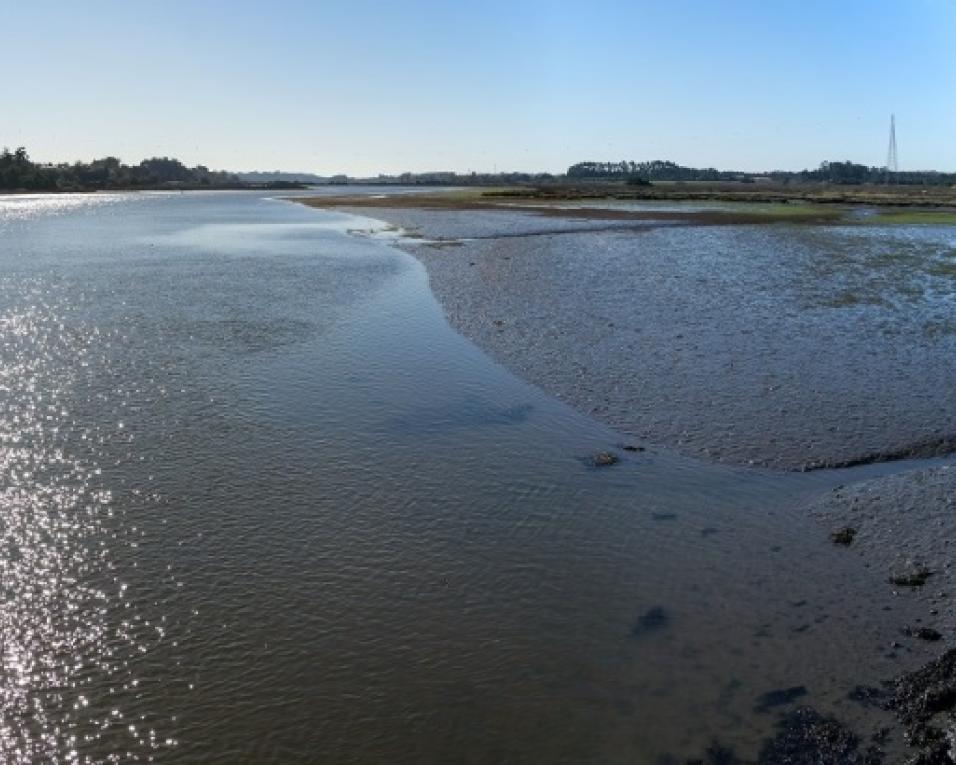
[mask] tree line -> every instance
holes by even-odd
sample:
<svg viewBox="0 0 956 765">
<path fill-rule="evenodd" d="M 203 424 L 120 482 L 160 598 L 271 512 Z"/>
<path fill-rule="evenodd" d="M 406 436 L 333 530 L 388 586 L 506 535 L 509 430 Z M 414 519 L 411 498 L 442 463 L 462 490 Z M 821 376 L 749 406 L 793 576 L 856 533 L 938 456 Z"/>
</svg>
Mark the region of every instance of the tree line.
<svg viewBox="0 0 956 765">
<path fill-rule="evenodd" d="M 656 160 L 637 163 L 630 161 L 608 162 L 580 162 L 568 168 L 567 175 L 568 179 L 593 180 L 625 180 L 631 182 L 673 181 L 752 182 L 759 180 L 770 180 L 781 183 L 878 184 L 887 183 L 913 185 L 956 185 L 956 173 L 945 173 L 933 171 L 904 171 L 890 172 L 885 168 L 868 166 L 848 161 L 824 161 L 818 168 L 798 171 L 772 171 L 764 173 L 733 171 L 719 171 L 713 167 L 699 168 L 682 166 L 670 161 Z"/>
<path fill-rule="evenodd" d="M 695 168 L 681 166 L 671 161 L 655 160 L 637 163 L 632 161 L 608 162 L 580 162 L 568 168 L 567 177 L 578 179 L 605 179 L 638 178 L 650 181 L 714 181 L 721 180 L 722 173 L 713 168 Z"/>
<path fill-rule="evenodd" d="M 187 167 L 178 160 L 165 157 L 156 157 L 144 160 L 137 165 L 126 165 L 115 157 L 107 157 L 87 163 L 40 164 L 32 161 L 23 146 L 12 151 L 5 147 L 0 154 L 0 190 L 53 191 L 82 191 L 112 189 L 189 188 L 240 188 L 246 185 L 236 175 L 221 171 L 212 171 L 201 165 L 191 168 Z"/>
</svg>

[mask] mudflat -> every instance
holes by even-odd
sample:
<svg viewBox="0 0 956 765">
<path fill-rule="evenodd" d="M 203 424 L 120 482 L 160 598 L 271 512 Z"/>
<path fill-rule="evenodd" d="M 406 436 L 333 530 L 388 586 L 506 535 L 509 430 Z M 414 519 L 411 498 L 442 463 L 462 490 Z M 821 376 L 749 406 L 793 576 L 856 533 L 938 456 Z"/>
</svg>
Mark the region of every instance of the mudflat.
<svg viewBox="0 0 956 765">
<path fill-rule="evenodd" d="M 508 367 L 550 393 L 636 439 L 720 462 L 799 470 L 949 454 L 956 446 L 956 320 L 948 297 L 956 286 L 956 228 L 944 225 L 860 224 L 880 211 L 827 209 L 824 221 L 814 212 L 747 206 L 737 209 L 655 208 L 635 203 L 619 208 L 464 207 L 453 193 L 446 208 L 432 206 L 442 196 L 409 194 L 352 203 L 346 198 L 325 198 L 308 203 L 374 216 L 396 228 L 401 244 L 422 262 L 453 326 Z"/>
</svg>

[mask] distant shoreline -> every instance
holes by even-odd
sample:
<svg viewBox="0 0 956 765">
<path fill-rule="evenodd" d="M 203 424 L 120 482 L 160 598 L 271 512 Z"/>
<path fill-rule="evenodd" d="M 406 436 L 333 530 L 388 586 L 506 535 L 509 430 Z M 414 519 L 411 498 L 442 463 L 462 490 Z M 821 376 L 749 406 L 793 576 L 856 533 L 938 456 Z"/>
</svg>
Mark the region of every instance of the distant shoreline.
<svg viewBox="0 0 956 765">
<path fill-rule="evenodd" d="M 813 184 L 771 184 L 691 182 L 658 182 L 645 186 L 632 186 L 621 184 L 580 184 L 564 186 L 541 186 L 513 194 L 508 191 L 495 192 L 495 196 L 549 200 L 567 200 L 608 199 L 674 201 L 716 201 L 762 203 L 788 203 L 796 201 L 818 204 L 868 204 L 884 206 L 956 207 L 956 188 L 943 186 L 845 185 Z"/>
</svg>

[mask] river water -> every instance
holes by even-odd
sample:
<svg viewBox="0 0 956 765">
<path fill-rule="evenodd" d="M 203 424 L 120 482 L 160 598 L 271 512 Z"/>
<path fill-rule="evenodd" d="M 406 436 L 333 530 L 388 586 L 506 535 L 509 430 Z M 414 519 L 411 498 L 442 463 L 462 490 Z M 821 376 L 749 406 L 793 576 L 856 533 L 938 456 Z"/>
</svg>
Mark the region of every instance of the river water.
<svg viewBox="0 0 956 765">
<path fill-rule="evenodd" d="M 512 376 L 448 327 L 418 261 L 383 241 L 347 233 L 369 222 L 251 193 L 0 196 L 0 647 L 0 758 L 10 762 L 326 762 L 330 763 L 653 762 L 698 755 L 715 739 L 751 755 L 772 730 L 778 709 L 758 709 L 762 693 L 805 685 L 807 702 L 847 720 L 870 714 L 845 699 L 848 689 L 895 675 L 919 659 L 887 651 L 908 615 L 857 559 L 826 543 L 826 533 L 793 508 L 801 501 L 847 480 L 847 474 L 791 475 L 706 464 L 651 448 L 609 468 L 593 468 L 588 455 L 621 446 L 621 437 Z M 876 466 L 852 473 L 861 478 L 893 468 Z"/>
</svg>

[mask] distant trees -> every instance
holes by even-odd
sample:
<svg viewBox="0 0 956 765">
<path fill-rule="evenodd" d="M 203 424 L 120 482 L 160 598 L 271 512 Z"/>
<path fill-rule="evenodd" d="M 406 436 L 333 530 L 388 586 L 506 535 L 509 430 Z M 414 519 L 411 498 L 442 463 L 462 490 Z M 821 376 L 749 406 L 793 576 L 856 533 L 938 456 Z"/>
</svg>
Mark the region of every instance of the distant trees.
<svg viewBox="0 0 956 765">
<path fill-rule="evenodd" d="M 38 164 L 31 161 L 25 147 L 20 147 L 12 152 L 5 147 L 0 154 L 0 190 L 26 190 L 30 191 L 123 189 L 181 187 L 207 187 L 211 188 L 238 187 L 243 185 L 237 176 L 229 173 L 212 171 L 201 165 L 190 169 L 177 160 L 165 157 L 144 160 L 137 166 L 124 165 L 118 158 L 110 156 L 87 163 Z"/>
<path fill-rule="evenodd" d="M 822 163 L 817 170 L 806 170 L 796 174 L 800 179 L 820 181 L 836 184 L 869 184 L 890 183 L 906 185 L 949 185 L 956 184 L 956 173 L 944 173 L 932 171 L 905 171 L 889 172 L 886 168 L 867 166 L 847 161 L 831 161 Z"/>
<path fill-rule="evenodd" d="M 779 183 L 825 183 L 842 185 L 853 184 L 880 184 L 885 183 L 933 185 L 956 185 L 956 173 L 942 173 L 933 171 L 889 172 L 884 168 L 867 166 L 847 161 L 825 161 L 815 170 L 789 171 L 775 171 L 767 173 L 754 173 L 734 171 L 719 171 L 714 168 L 701 168 L 685 167 L 669 161 L 656 160 L 637 163 L 631 161 L 609 162 L 580 162 L 569 167 L 567 173 L 568 179 L 591 180 L 624 180 L 636 184 L 638 179 L 645 181 L 722 181 L 753 182 L 757 179 L 773 180 Z"/>
<path fill-rule="evenodd" d="M 381 174 L 375 178 L 355 179 L 367 183 L 389 185 L 395 185 L 471 186 L 521 185 L 525 184 L 546 183 L 553 181 L 556 177 L 549 173 L 502 172 L 498 173 L 479 173 L 475 171 L 463 174 L 452 171 L 417 173 L 406 172 L 398 175 L 389 175 Z"/>
<path fill-rule="evenodd" d="M 713 181 L 720 180 L 720 174 L 715 168 L 694 168 L 681 166 L 671 161 L 656 160 L 647 162 L 636 163 L 632 161 L 608 162 L 583 162 L 571 166 L 567 172 L 568 178 L 593 179 L 619 179 L 638 178 L 648 182 L 655 181 Z"/>
<path fill-rule="evenodd" d="M 842 162 L 830 162 L 824 161 L 818 170 L 807 172 L 806 175 L 813 177 L 817 180 L 821 180 L 837 184 L 861 184 L 871 180 L 875 182 L 881 181 L 884 173 L 877 168 L 871 168 L 848 161 Z"/>
<path fill-rule="evenodd" d="M 25 147 L 18 147 L 13 153 L 6 147 L 0 153 L 0 188 L 21 188 L 31 190 L 39 190 L 51 188 L 55 188 L 55 180 L 49 172 L 31 162 Z"/>
</svg>

